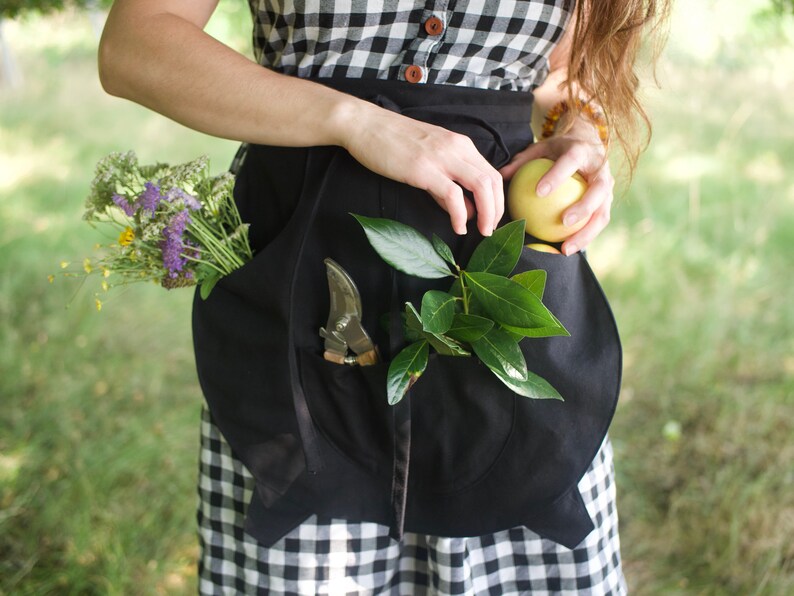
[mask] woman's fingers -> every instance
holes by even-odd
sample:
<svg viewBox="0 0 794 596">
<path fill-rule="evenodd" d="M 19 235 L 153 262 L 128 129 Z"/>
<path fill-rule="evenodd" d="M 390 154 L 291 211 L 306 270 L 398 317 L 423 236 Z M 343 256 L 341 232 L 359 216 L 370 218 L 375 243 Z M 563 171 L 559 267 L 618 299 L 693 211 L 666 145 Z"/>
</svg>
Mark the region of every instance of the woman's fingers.
<svg viewBox="0 0 794 596">
<path fill-rule="evenodd" d="M 558 188 L 564 182 L 571 177 L 577 172 L 582 172 L 586 177 L 589 165 L 585 151 L 575 144 L 567 151 L 561 155 L 555 160 L 554 164 L 538 181 L 536 188 L 536 193 L 541 197 L 546 196 Z"/>
<path fill-rule="evenodd" d="M 449 215 L 451 225 L 455 233 L 461 235 L 466 234 L 466 225 L 469 218 L 469 211 L 474 209 L 466 206 L 467 201 L 471 206 L 471 202 L 465 198 L 461 187 L 450 179 L 446 179 L 439 177 L 437 181 L 424 187 L 433 198 Z"/>
<path fill-rule="evenodd" d="M 547 143 L 535 143 L 515 155 L 508 164 L 502 167 L 499 171 L 504 180 L 510 180 L 519 168 L 526 163 L 532 160 L 549 156 L 549 148 Z"/>
<path fill-rule="evenodd" d="M 491 235 L 504 213 L 504 197 L 502 176 L 479 152 L 470 138 L 443 128 L 370 106 L 366 110 L 351 136 L 344 145 L 357 160 L 376 173 L 427 191 L 439 205 L 449 213 L 451 225 L 457 234 L 466 234 L 466 221 L 476 212 L 478 230 L 484 235 Z"/>
<path fill-rule="evenodd" d="M 608 173 L 604 173 L 595 177 L 588 185 L 587 190 L 579 201 L 563 212 L 563 223 L 567 226 L 571 226 L 580 221 L 588 219 L 604 204 L 611 205 L 613 187 L 614 183 Z"/>
<path fill-rule="evenodd" d="M 504 213 L 504 194 L 501 176 L 477 151 L 472 143 L 470 147 L 456 153 L 447 151 L 426 160 L 418 170 L 419 178 L 406 180 L 409 184 L 425 189 L 443 209 L 449 213 L 453 230 L 459 234 L 466 234 L 466 221 L 474 214 L 477 219 L 477 228 L 483 236 L 490 236 Z"/>
<path fill-rule="evenodd" d="M 490 185 L 490 195 L 492 198 L 492 208 L 487 206 L 483 212 L 478 205 L 478 214 L 482 213 L 483 225 L 489 223 L 491 230 L 496 228 L 504 215 L 505 211 L 504 184 L 502 175 L 483 158 L 478 153 L 479 163 L 472 164 L 470 167 L 480 168 L 482 173 L 480 179 L 483 186 Z M 478 217 L 478 227 L 482 234 L 482 230 Z M 487 221 L 490 214 L 490 222 Z M 486 196 L 485 192 L 482 196 Z"/>
<path fill-rule="evenodd" d="M 561 250 L 565 255 L 570 255 L 587 247 L 594 238 L 603 231 L 610 221 L 610 203 L 604 203 L 593 213 L 588 223 L 580 230 L 568 238 L 562 245 Z"/>
<path fill-rule="evenodd" d="M 461 235 L 466 233 L 466 221 L 474 215 L 477 219 L 477 228 L 483 236 L 490 236 L 504 212 L 504 202 L 502 184 L 498 183 L 498 192 L 496 192 L 493 177 L 463 162 L 453 172 L 436 172 L 430 175 L 428 183 L 420 186 L 424 187 L 442 208 L 449 213 L 453 230 Z M 465 196 L 464 189 L 468 190 L 473 200 Z"/>
<path fill-rule="evenodd" d="M 614 181 L 602 146 L 585 139 L 574 136 L 561 136 L 537 143 L 516 154 L 509 164 L 499 170 L 505 179 L 510 179 L 522 165 L 532 160 L 545 157 L 556 162 L 539 180 L 536 189 L 538 196 L 547 196 L 578 171 L 587 181 L 588 188 L 580 200 L 563 212 L 563 222 L 567 227 L 583 220 L 587 221 L 583 228 L 568 238 L 562 245 L 562 252 L 567 255 L 572 254 L 586 247 L 609 223 L 613 193 Z"/>
<path fill-rule="evenodd" d="M 497 196 L 494 190 L 494 183 L 490 174 L 466 165 L 462 178 L 457 181 L 472 193 L 476 213 L 478 230 L 484 236 L 490 236 L 494 230 L 497 211 L 497 203 L 503 205 L 504 201 L 503 196 Z"/>
<path fill-rule="evenodd" d="M 454 135 L 448 151 L 444 152 L 447 158 L 445 174 L 456 183 L 469 192 L 472 196 L 477 219 L 477 227 L 482 236 L 490 236 L 504 213 L 504 195 L 501 175 L 479 152 L 470 138 L 454 133 L 450 133 Z"/>
<path fill-rule="evenodd" d="M 613 190 L 614 182 L 608 170 L 604 170 L 591 182 L 582 198 L 563 213 L 563 222 L 568 226 L 585 219 L 589 222 L 581 229 L 567 239 L 562 246 L 562 252 L 568 256 L 586 247 L 609 224 L 613 197 Z"/>
</svg>

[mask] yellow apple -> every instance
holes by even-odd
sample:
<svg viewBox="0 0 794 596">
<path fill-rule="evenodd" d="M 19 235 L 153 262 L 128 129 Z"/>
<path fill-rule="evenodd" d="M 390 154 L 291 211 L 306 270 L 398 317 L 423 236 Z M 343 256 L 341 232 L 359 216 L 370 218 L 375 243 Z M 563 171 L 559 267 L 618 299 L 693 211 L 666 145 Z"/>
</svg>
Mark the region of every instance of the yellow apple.
<svg viewBox="0 0 794 596">
<path fill-rule="evenodd" d="M 543 158 L 527 162 L 516 173 L 511 180 L 508 190 L 508 209 L 513 220 L 526 219 L 526 233 L 548 242 L 561 242 L 583 227 L 588 222 L 586 218 L 569 227 L 562 223 L 562 213 L 569 207 L 580 199 L 587 189 L 587 183 L 581 175 L 576 173 L 557 187 L 553 192 L 544 197 L 539 197 L 536 192 L 538 181 L 555 163 L 551 160 Z"/>
<path fill-rule="evenodd" d="M 531 243 L 526 245 L 526 249 L 527 248 L 541 252 L 556 254 L 562 254 L 559 250 L 552 246 L 547 244 L 539 243 Z"/>
</svg>

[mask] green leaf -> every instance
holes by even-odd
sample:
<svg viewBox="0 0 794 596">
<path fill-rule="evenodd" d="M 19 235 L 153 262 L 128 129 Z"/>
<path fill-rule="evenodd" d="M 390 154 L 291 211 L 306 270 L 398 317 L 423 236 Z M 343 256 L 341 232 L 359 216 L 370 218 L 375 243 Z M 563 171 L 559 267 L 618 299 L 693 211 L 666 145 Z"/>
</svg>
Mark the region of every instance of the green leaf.
<svg viewBox="0 0 794 596">
<path fill-rule="evenodd" d="M 528 370 L 528 378 L 523 381 L 515 380 L 492 369 L 496 377 L 514 392 L 522 396 L 534 399 L 550 399 L 564 401 L 562 397 L 553 386 L 540 376 Z"/>
<path fill-rule="evenodd" d="M 406 322 L 407 326 L 411 332 L 418 334 L 428 342 L 440 355 L 451 356 L 470 356 L 471 354 L 454 340 L 441 334 L 436 334 L 424 331 L 420 316 L 419 314 L 410 302 L 406 302 Z"/>
<path fill-rule="evenodd" d="M 544 270 L 531 270 L 514 275 L 510 279 L 521 285 L 536 295 L 539 300 L 542 300 L 545 288 L 547 277 L 547 272 Z"/>
<path fill-rule="evenodd" d="M 408 328 L 423 334 L 424 331 L 419 312 L 415 308 L 412 303 L 406 301 L 405 305 L 406 323 Z"/>
<path fill-rule="evenodd" d="M 528 377 L 528 371 L 525 359 L 517 342 L 501 329 L 494 327 L 479 339 L 471 343 L 474 351 L 481 361 L 487 365 L 494 372 L 517 381 L 525 381 Z"/>
<path fill-rule="evenodd" d="M 506 327 L 500 324 L 500 328 L 512 338 L 517 342 L 520 342 L 525 336 L 520 333 L 518 333 L 511 331 L 509 327 Z"/>
<path fill-rule="evenodd" d="M 525 337 L 536 338 L 559 336 L 569 337 L 571 335 L 560 322 L 555 318 L 558 324 L 551 326 L 529 328 L 525 328 L 506 325 L 500 325 L 503 329 L 511 334 L 518 339 Z"/>
<path fill-rule="evenodd" d="M 445 292 L 434 290 L 429 290 L 424 295 L 422 299 L 421 310 L 421 319 L 424 331 L 436 334 L 443 334 L 450 328 L 455 312 L 455 306 L 456 298 Z"/>
<path fill-rule="evenodd" d="M 506 276 L 510 274 L 517 263 L 522 251 L 525 235 L 525 219 L 511 222 L 495 230 L 490 237 L 486 237 L 480 242 L 469 260 L 466 271 L 473 272 L 484 272 Z"/>
<path fill-rule="evenodd" d="M 428 363 L 429 351 L 428 343 L 423 340 L 409 345 L 398 353 L 389 366 L 387 377 L 387 394 L 389 406 L 399 402 L 424 371 Z"/>
<path fill-rule="evenodd" d="M 516 282 L 501 276 L 488 273 L 472 273 L 466 272 L 466 285 L 491 318 L 504 325 L 526 328 L 557 326 L 558 322 L 535 294 Z"/>
<path fill-rule="evenodd" d="M 437 334 L 425 333 L 425 339 L 435 350 L 438 354 L 443 356 L 464 357 L 471 356 L 471 353 L 455 341 L 445 335 Z"/>
<path fill-rule="evenodd" d="M 503 324 L 502 327 L 517 339 L 528 337 L 571 336 L 565 328 L 553 314 L 554 313 L 548 312 L 556 324 L 544 327 L 526 328 L 517 327 Z M 518 283 L 536 295 L 538 299 L 542 300 L 545 288 L 547 278 L 547 274 L 545 270 L 533 270 L 517 274 L 511 277 L 512 280 Z"/>
<path fill-rule="evenodd" d="M 440 237 L 435 234 L 433 234 L 431 238 L 432 245 L 438 254 L 448 263 L 454 268 L 458 267 L 453 254 L 450 248 Z"/>
<path fill-rule="evenodd" d="M 451 326 L 446 333 L 448 337 L 461 342 L 471 343 L 479 339 L 489 331 L 494 326 L 494 322 L 486 318 L 470 314 L 456 313 Z"/>
<path fill-rule="evenodd" d="M 203 278 L 205 279 L 200 283 L 200 295 L 203 300 L 206 300 L 214 287 L 221 278 L 220 274 L 217 274 Z"/>
<path fill-rule="evenodd" d="M 448 293 L 458 298 L 462 297 L 462 287 L 460 277 L 457 277 L 449 288 Z"/>
<path fill-rule="evenodd" d="M 436 251 L 431 243 L 414 228 L 393 220 L 382 218 L 373 218 L 352 214 L 362 226 L 370 243 L 383 260 L 396 269 L 404 273 L 421 278 L 436 279 L 453 275 L 445 261 Z"/>
<path fill-rule="evenodd" d="M 491 318 L 489 314 L 477 300 L 475 296 L 470 294 L 469 299 L 469 305 L 468 314 L 479 316 L 486 318 Z"/>
<path fill-rule="evenodd" d="M 413 342 L 422 340 L 423 338 L 422 334 L 414 331 L 407 326 L 407 315 L 404 313 L 400 313 L 401 322 L 403 330 L 404 338 L 407 342 Z M 391 335 L 391 313 L 383 313 L 379 318 L 379 323 L 380 327 L 386 334 Z"/>
</svg>

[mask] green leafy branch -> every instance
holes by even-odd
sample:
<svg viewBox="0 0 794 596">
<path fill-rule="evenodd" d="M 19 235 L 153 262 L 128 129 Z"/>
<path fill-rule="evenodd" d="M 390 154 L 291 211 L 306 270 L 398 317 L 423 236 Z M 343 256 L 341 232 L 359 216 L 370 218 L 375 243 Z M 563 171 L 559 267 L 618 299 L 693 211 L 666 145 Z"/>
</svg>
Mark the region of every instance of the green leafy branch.
<svg viewBox="0 0 794 596">
<path fill-rule="evenodd" d="M 517 394 L 536 399 L 562 399 L 558 392 L 544 379 L 528 370 L 519 342 L 526 337 L 569 336 L 567 330 L 542 302 L 547 275 L 544 270 L 527 271 L 511 276 L 523 249 L 525 222 L 520 220 L 506 224 L 481 241 L 464 269 L 457 263 L 449 246 L 435 234 L 430 241 L 412 227 L 390 219 L 373 218 L 352 214 L 362 226 L 371 245 L 388 264 L 405 274 L 428 279 L 454 278 L 449 291 L 428 290 L 423 296 L 419 312 L 410 302 L 406 302 L 403 317 L 404 335 L 410 343 L 393 358 L 387 374 L 387 393 L 389 404 L 397 404 L 427 367 L 431 346 L 439 355 L 457 357 L 476 355 L 500 381 Z"/>
</svg>

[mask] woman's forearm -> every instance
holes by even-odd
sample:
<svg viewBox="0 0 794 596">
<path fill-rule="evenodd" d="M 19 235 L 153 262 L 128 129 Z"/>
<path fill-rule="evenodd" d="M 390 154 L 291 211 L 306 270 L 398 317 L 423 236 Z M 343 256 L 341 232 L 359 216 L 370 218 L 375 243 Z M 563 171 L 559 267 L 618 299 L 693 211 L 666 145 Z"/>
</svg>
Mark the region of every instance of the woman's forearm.
<svg viewBox="0 0 794 596">
<path fill-rule="evenodd" d="M 100 46 L 100 78 L 107 92 L 130 99 L 194 129 L 216 136 L 253 143 L 283 146 L 340 145 L 364 166 L 383 176 L 425 190 L 449 214 L 452 227 L 460 234 L 466 233 L 466 221 L 476 213 L 479 232 L 489 236 L 502 217 L 504 206 L 502 178 L 468 137 L 422 121 L 415 120 L 314 82 L 279 74 L 253 62 L 202 31 L 218 0 L 116 0 L 111 10 Z M 464 195 L 464 189 L 471 192 L 473 200 Z"/>
<path fill-rule="evenodd" d="M 99 60 L 100 81 L 107 92 L 139 103 L 191 128 L 216 136 L 247 142 L 288 146 L 342 145 L 349 120 L 370 107 L 366 102 L 317 84 L 278 74 L 262 67 L 205 33 L 202 28 L 214 8 L 214 0 L 204 4 L 204 10 L 194 8 L 186 12 L 175 2 L 151 2 L 147 0 L 118 0 L 109 16 L 100 45 Z M 176 6 L 177 13 L 169 11 L 171 5 Z"/>
</svg>

